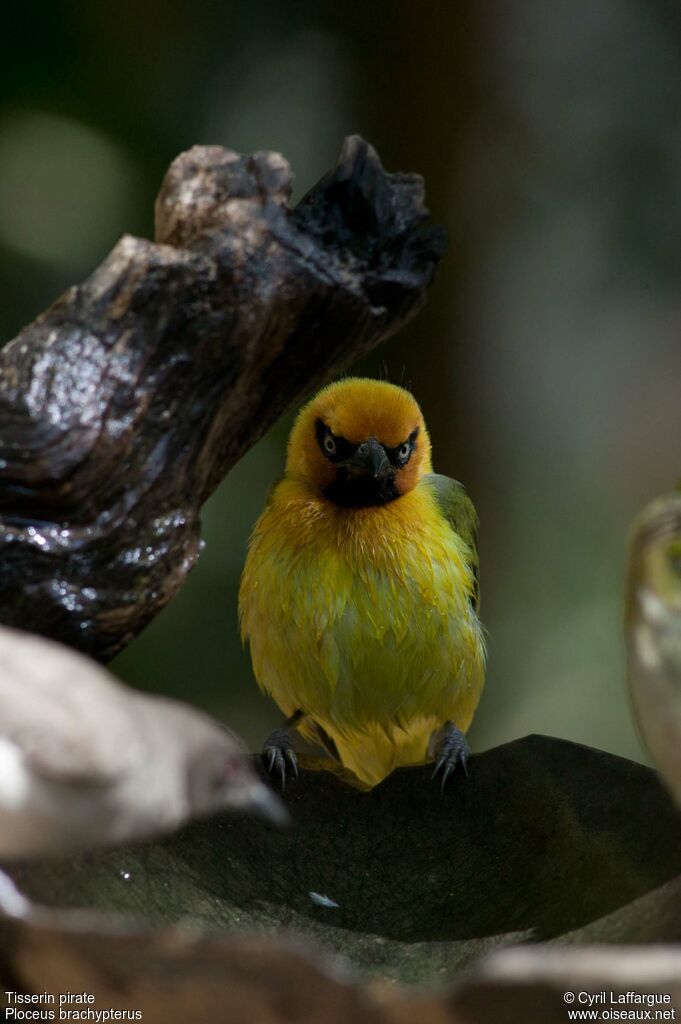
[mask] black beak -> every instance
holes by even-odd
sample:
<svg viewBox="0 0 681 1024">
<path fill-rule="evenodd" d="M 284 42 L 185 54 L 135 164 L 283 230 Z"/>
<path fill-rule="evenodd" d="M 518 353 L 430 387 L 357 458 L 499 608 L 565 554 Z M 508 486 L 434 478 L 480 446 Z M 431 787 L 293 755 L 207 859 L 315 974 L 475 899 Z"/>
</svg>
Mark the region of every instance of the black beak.
<svg viewBox="0 0 681 1024">
<path fill-rule="evenodd" d="M 392 468 L 384 448 L 375 438 L 371 437 L 360 445 L 359 445 L 351 457 L 343 464 L 351 478 L 371 478 L 375 480 L 382 480 L 389 476 Z"/>
</svg>

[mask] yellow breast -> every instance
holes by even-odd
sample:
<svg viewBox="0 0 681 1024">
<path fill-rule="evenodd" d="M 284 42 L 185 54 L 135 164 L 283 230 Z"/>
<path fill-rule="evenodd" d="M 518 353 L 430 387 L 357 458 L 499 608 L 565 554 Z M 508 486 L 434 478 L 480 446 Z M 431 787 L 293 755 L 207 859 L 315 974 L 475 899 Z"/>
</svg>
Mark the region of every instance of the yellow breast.
<svg viewBox="0 0 681 1024">
<path fill-rule="evenodd" d="M 484 646 L 481 628 L 470 602 L 474 584 L 467 546 L 444 521 L 427 486 L 422 485 L 387 506 L 344 509 L 314 495 L 293 479 L 279 483 L 254 531 L 241 584 L 240 605 L 243 638 L 250 642 L 254 671 L 260 687 L 272 696 L 287 716 L 300 709 L 334 738 L 344 764 L 372 785 L 398 765 L 424 760 L 429 734 L 448 718 L 466 731 L 478 701 L 484 674 Z"/>
</svg>

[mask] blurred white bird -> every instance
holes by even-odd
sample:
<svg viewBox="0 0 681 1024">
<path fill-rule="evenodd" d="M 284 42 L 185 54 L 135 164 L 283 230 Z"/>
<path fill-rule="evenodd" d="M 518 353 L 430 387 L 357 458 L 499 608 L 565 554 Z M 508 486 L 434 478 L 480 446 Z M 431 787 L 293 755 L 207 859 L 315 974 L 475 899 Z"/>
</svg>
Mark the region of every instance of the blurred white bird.
<svg viewBox="0 0 681 1024">
<path fill-rule="evenodd" d="M 198 710 L 166 698 L 142 694 L 120 684 L 100 666 L 72 650 L 37 636 L 0 626 L 0 856 L 7 859 L 46 856 L 137 840 L 175 829 L 191 818 L 208 816 L 226 810 L 259 814 L 281 824 L 288 818 L 276 795 L 257 777 L 237 737 Z"/>
</svg>

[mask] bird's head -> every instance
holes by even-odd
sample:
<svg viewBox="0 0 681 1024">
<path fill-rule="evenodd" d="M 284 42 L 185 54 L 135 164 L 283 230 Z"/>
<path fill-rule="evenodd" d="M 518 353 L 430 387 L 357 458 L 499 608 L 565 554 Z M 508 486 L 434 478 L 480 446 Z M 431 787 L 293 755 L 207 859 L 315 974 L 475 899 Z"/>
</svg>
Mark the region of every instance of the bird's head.
<svg viewBox="0 0 681 1024">
<path fill-rule="evenodd" d="M 182 819 L 202 818 L 226 811 L 263 817 L 279 825 L 288 823 L 288 814 L 280 799 L 259 777 L 240 739 L 220 723 L 196 709 L 168 698 L 156 697 L 152 703 L 157 742 L 163 747 L 159 754 L 163 761 L 165 777 L 169 785 L 176 785 L 179 791 L 178 808 Z"/>
<path fill-rule="evenodd" d="M 222 738 L 216 737 L 205 745 L 190 761 L 188 773 L 188 797 L 192 817 L 207 817 L 225 810 L 264 818 L 278 825 L 286 825 L 289 820 L 288 814 L 281 801 L 275 794 L 256 774 L 250 757 L 241 749 L 237 748 L 232 736 L 228 733 Z"/>
<path fill-rule="evenodd" d="M 300 412 L 289 439 L 286 476 L 302 480 L 316 492 L 339 505 L 351 507 L 380 506 L 401 497 L 413 489 L 424 474 L 432 471 L 429 436 L 418 404 L 407 390 L 387 382 L 360 378 L 347 378 L 323 388 Z"/>
</svg>

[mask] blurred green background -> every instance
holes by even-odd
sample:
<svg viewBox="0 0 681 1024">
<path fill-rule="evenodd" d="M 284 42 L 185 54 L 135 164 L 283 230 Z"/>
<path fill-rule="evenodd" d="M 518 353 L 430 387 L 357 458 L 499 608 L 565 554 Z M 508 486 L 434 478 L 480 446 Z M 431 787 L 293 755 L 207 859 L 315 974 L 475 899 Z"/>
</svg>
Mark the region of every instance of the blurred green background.
<svg viewBox="0 0 681 1024">
<path fill-rule="evenodd" d="M 681 473 L 681 298 L 681 7 L 672 0 L 598 0 L 435 3 L 397 0 L 340 4 L 325 0 L 225 0 L 221 3 L 157 0 L 107 4 L 38 2 L 5 8 L 0 45 L 0 334 L 6 341 L 69 285 L 88 274 L 124 232 L 151 236 L 154 197 L 168 162 L 195 142 L 280 151 L 292 162 L 299 196 L 334 162 L 343 136 L 358 131 L 375 145 L 388 169 L 423 173 L 433 216 L 448 227 L 450 246 L 425 310 L 404 332 L 355 369 L 411 384 L 432 430 L 436 469 L 465 481 L 481 513 L 482 613 L 490 635 L 489 679 L 470 739 L 477 750 L 535 731 L 567 737 L 641 759 L 623 685 L 621 602 L 628 527 L 647 499 L 668 489 Z M 181 594 L 113 665 L 121 677 L 140 686 L 184 696 L 220 715 L 257 748 L 280 715 L 258 692 L 238 639 L 236 597 L 247 537 L 271 482 L 282 469 L 289 418 L 279 423 L 235 469 L 203 511 L 207 549 Z"/>
</svg>

